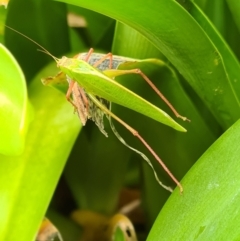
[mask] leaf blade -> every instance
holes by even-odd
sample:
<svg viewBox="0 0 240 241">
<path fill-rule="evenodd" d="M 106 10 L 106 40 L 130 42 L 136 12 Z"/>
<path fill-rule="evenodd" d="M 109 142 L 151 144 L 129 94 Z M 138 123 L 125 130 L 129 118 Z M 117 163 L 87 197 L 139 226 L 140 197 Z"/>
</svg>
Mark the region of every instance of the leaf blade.
<svg viewBox="0 0 240 241">
<path fill-rule="evenodd" d="M 1 89 L 0 96 L 1 102 L 0 109 L 1 107 L 0 124 L 1 122 L 0 129 L 1 136 L 0 141 L 0 153 L 7 155 L 20 155 L 24 148 L 24 141 L 26 132 L 28 125 L 28 105 L 27 92 L 25 80 L 24 76 L 18 64 L 14 58 L 8 50 L 4 46 L 0 44 L 0 55 L 2 60 L 0 65 L 1 73 L 0 83 Z"/>
<path fill-rule="evenodd" d="M 161 211 L 149 235 L 147 240 L 174 240 L 178 239 L 183 240 L 235 240 L 239 239 L 240 232 L 237 228 L 239 221 L 239 215 L 240 211 L 239 204 L 240 197 L 239 160 L 240 149 L 238 143 L 240 136 L 240 121 L 238 121 L 215 142 L 202 156 L 183 179 L 182 183 L 185 189 L 183 196 L 179 196 L 176 189 Z"/>
<path fill-rule="evenodd" d="M 45 88 L 41 85 L 38 75 L 30 87 L 29 91 L 31 100 L 35 109 L 35 118 L 30 126 L 30 130 L 27 134 L 26 143 L 26 147 L 22 155 L 15 157 L 0 156 L 0 181 L 2 185 L 0 187 L 1 197 L 0 202 L 4 209 L 0 223 L 0 239 L 8 241 L 16 240 L 23 241 L 34 239 L 38 228 L 48 206 L 56 185 L 80 128 L 80 123 L 76 116 L 72 115 L 66 115 L 66 112 L 71 112 L 71 108 L 61 94 L 54 90 L 49 88 Z M 57 142 L 56 136 L 60 137 Z M 11 230 L 14 226 L 14 232 Z"/>
</svg>

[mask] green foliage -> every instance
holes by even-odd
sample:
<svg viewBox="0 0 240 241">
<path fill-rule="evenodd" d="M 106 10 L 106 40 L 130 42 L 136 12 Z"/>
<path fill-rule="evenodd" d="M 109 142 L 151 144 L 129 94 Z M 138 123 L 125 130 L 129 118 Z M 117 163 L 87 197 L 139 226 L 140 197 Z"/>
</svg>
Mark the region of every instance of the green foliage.
<svg viewBox="0 0 240 241">
<path fill-rule="evenodd" d="M 157 219 L 147 240 L 235 240 L 239 240 L 240 236 L 240 232 L 238 228 L 238 220 L 240 212 L 239 204 L 240 196 L 239 186 L 240 182 L 238 171 L 240 167 L 239 157 L 240 149 L 238 142 L 240 135 L 240 121 L 238 121 L 223 134 L 201 157 L 181 181 L 185 188 L 185 192 L 181 198 L 177 190 L 173 193 L 161 211 Z"/>
<path fill-rule="evenodd" d="M 62 206 L 67 205 L 69 209 L 73 209 L 65 199 L 70 199 L 76 204 L 75 208 L 87 209 L 107 215 L 113 215 L 116 211 L 119 193 L 123 186 L 135 186 L 142 192 L 142 205 L 144 209 L 146 230 L 144 234 L 148 241 L 165 240 L 238 240 L 240 235 L 237 226 L 239 222 L 239 152 L 238 141 L 239 137 L 240 97 L 239 34 L 239 5 L 237 0 L 192 1 L 188 0 L 160 0 L 104 1 L 62 0 L 61 2 L 46 0 L 11 0 L 7 9 L 0 9 L 0 40 L 6 47 L 1 45 L 0 92 L 0 134 L 0 207 L 1 211 L 0 226 L 0 240 L 9 241 L 32 241 L 47 210 L 48 215 L 59 228 L 65 240 L 75 241 L 79 239 L 76 227 L 64 212 Z M 109 139 L 102 135 L 94 124 L 89 121 L 86 127 L 82 128 L 76 114 L 61 92 L 42 85 L 40 79 L 57 73 L 56 63 L 52 63 L 43 69 L 51 61 L 50 57 L 36 51 L 37 47 L 28 40 L 8 29 L 4 29 L 4 24 L 14 28 L 32 38 L 56 56 L 60 57 L 64 54 L 70 57 L 76 52 L 86 52 L 91 46 L 98 52 L 108 52 L 112 50 L 114 54 L 140 59 L 153 58 L 160 58 L 163 64 L 156 69 L 143 63 L 141 68 L 181 114 L 189 118 L 191 123 L 176 121 L 187 129 L 187 133 L 180 133 L 149 118 L 126 108 L 116 105 L 112 105 L 112 111 L 138 131 L 179 179 L 183 178 L 184 194 L 180 195 L 177 188 L 168 200 L 170 193 L 158 186 L 151 171 L 141 158 L 122 145 L 112 133 L 107 120 L 105 126 Z M 174 117 L 169 110 L 140 77 L 132 76 L 116 77 L 117 81 Z M 162 180 L 165 184 L 174 185 L 169 178 L 135 138 L 122 127 L 114 123 L 118 131 L 129 144 L 148 155 Z M 60 189 L 67 185 L 64 195 L 53 194 L 61 175 L 63 180 L 59 185 Z M 123 240 L 120 229 L 114 240 Z M 71 198 L 66 194 L 66 190 L 71 191 Z"/>
<path fill-rule="evenodd" d="M 1 69 L 6 71 L 2 71 L 1 76 L 1 115 L 0 117 L 1 127 L 0 153 L 7 155 L 18 155 L 22 153 L 24 148 L 24 137 L 26 133 L 26 129 L 28 124 L 27 116 L 28 118 L 27 109 L 28 105 L 26 85 L 24 77 L 22 72 L 14 58 L 3 45 L 0 45 L 1 65 Z M 17 80 L 15 81 L 12 84 L 12 80 Z"/>
</svg>

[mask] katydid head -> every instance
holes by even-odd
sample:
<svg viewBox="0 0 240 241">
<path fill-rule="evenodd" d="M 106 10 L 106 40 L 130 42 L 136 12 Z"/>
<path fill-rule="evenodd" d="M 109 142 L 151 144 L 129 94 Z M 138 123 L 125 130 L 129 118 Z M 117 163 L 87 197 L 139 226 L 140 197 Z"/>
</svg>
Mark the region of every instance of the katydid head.
<svg viewBox="0 0 240 241">
<path fill-rule="evenodd" d="M 62 58 L 57 61 L 57 67 L 60 67 L 66 65 L 66 63 L 70 61 L 72 59 L 70 59 L 65 56 L 62 57 Z"/>
<path fill-rule="evenodd" d="M 69 58 L 65 56 L 64 56 L 60 59 L 58 59 L 57 63 L 57 67 L 59 67 L 63 72 L 67 74 L 68 72 L 72 72 L 72 69 L 79 69 L 83 64 L 84 66 L 84 64 L 88 66 L 89 69 L 90 68 L 92 67 L 90 66 L 89 68 L 89 65 L 88 63 L 82 60 L 80 60 L 76 58 Z"/>
<path fill-rule="evenodd" d="M 7 27 L 9 29 L 10 29 L 15 32 L 29 40 L 41 48 L 42 49 L 38 50 L 48 55 L 54 59 L 54 61 L 58 63 L 59 61 L 60 60 L 53 55 L 46 49 L 38 43 L 29 37 L 22 33 L 6 25 L 4 26 Z"/>
</svg>

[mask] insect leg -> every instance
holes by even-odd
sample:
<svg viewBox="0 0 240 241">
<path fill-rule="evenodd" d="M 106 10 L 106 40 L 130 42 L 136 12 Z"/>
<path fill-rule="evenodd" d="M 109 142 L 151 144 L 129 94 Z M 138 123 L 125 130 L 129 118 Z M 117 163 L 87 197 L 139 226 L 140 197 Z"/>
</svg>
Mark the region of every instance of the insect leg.
<svg viewBox="0 0 240 241">
<path fill-rule="evenodd" d="M 89 59 L 94 50 L 95 49 L 91 48 L 90 49 L 86 56 L 83 60 L 87 62 L 88 62 Z"/>
<path fill-rule="evenodd" d="M 84 91 L 83 88 L 82 88 L 78 85 L 77 85 L 79 89 L 79 91 L 81 95 L 81 97 L 83 101 L 86 111 L 87 112 L 88 112 L 89 104 L 88 100 Z"/>
<path fill-rule="evenodd" d="M 84 60 L 84 61 L 88 62 L 89 59 L 94 50 L 95 49 L 91 48 L 90 49 L 84 58 L 84 59 L 78 57 L 81 56 L 81 53 L 78 54 L 73 57 L 73 58 L 80 59 Z"/>
<path fill-rule="evenodd" d="M 142 137 L 139 133 L 125 122 L 118 117 L 108 109 L 100 103 L 99 102 L 95 97 L 89 94 L 89 95 L 96 105 L 100 107 L 105 113 L 105 114 L 110 116 L 120 123 L 121 124 L 135 136 L 139 139 L 142 143 L 154 157 L 166 172 L 170 177 L 176 184 L 179 188 L 181 193 L 183 192 L 183 188 L 181 184 L 175 177 L 168 168 L 165 164 L 155 152 L 149 145 Z"/>
<path fill-rule="evenodd" d="M 101 59 L 94 63 L 93 67 L 95 67 L 99 66 L 102 62 L 108 58 L 109 58 L 109 69 L 112 69 L 112 60 L 113 56 L 111 52 L 107 54 L 101 58 Z"/>
<path fill-rule="evenodd" d="M 112 62 L 113 56 L 111 52 L 105 55 L 93 64 L 93 67 L 95 67 L 99 66 L 102 62 L 108 58 L 109 58 L 109 69 L 112 69 Z M 90 57 L 94 50 L 92 47 L 83 59 L 81 57 L 82 54 L 81 53 L 74 56 L 74 58 L 81 59 L 87 62 L 88 62 Z"/>
<path fill-rule="evenodd" d="M 69 86 L 67 91 L 66 96 L 67 101 L 71 103 L 74 107 L 76 109 L 77 109 L 76 105 L 72 102 L 71 97 L 70 97 L 75 84 L 75 81 L 69 79 L 68 82 L 69 82 Z"/>
<path fill-rule="evenodd" d="M 75 84 L 72 89 L 72 96 L 74 101 L 74 105 L 76 106 L 75 110 L 76 110 L 83 126 L 86 124 L 88 117 L 88 101 L 85 95 L 85 93 L 81 87 L 77 84 Z"/>
<path fill-rule="evenodd" d="M 75 110 L 77 110 L 79 117 L 82 123 L 82 125 L 85 125 L 88 117 L 88 111 L 89 105 L 88 100 L 84 91 L 77 83 L 75 85 L 75 81 L 68 78 L 69 86 L 66 96 L 67 100 L 75 107 Z M 85 56 L 83 60 L 87 62 L 89 59 L 94 50 L 92 49 L 94 48 L 90 48 L 90 49 L 86 56 Z M 71 93 L 73 95 L 74 103 L 71 101 L 70 97 Z M 76 55 L 73 57 L 79 59 L 80 54 Z"/>
<path fill-rule="evenodd" d="M 66 94 L 66 98 L 74 107 L 74 111 L 77 111 L 78 114 L 80 119 L 83 126 L 85 125 L 88 117 L 88 101 L 84 91 L 83 90 L 74 80 L 71 80 L 68 76 L 67 78 L 69 85 L 69 87 L 67 92 Z M 71 99 L 71 93 L 72 94 L 73 102 Z"/>
<path fill-rule="evenodd" d="M 166 172 L 170 177 L 176 184 L 179 188 L 181 193 L 183 192 L 183 188 L 179 181 L 178 181 L 165 164 L 155 152 L 149 145 L 142 137 L 137 131 L 127 124 L 121 120 L 120 121 L 118 120 L 121 124 L 125 126 L 125 128 L 129 130 L 132 134 L 138 138 L 142 143 L 149 151 L 154 157 Z"/>
<path fill-rule="evenodd" d="M 131 70 L 108 70 L 104 71 L 108 76 L 113 77 L 119 76 L 127 74 L 137 74 L 141 76 L 150 86 L 157 94 L 169 107 L 178 119 L 179 118 L 180 118 L 185 121 L 189 121 L 190 123 L 190 120 L 185 117 L 181 116 L 176 110 L 173 106 L 167 99 L 159 90 L 147 76 L 139 69 L 133 69 Z"/>
</svg>

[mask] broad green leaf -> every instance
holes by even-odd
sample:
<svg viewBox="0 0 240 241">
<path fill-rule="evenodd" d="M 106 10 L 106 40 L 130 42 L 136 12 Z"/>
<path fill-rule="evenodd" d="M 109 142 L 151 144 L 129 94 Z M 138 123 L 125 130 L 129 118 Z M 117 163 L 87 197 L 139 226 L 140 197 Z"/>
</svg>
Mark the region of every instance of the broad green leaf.
<svg viewBox="0 0 240 241">
<path fill-rule="evenodd" d="M 224 35 L 227 22 L 226 23 L 227 16 L 225 15 L 226 1 L 224 0 L 213 0 L 211 1 L 207 1 L 205 4 L 204 8 L 204 12 L 203 16 L 208 16 L 209 19 L 212 23 L 214 27 L 218 30 L 221 35 Z M 193 11 L 190 8 L 190 7 L 192 3 L 198 5 L 194 0 L 188 0 L 185 2 L 184 2 L 180 0 L 176 0 L 183 6 L 188 6 L 184 8 L 190 13 Z"/>
<path fill-rule="evenodd" d="M 26 85 L 24 76 L 18 64 L 12 55 L 4 46 L 0 44 L 0 56 L 1 60 L 0 65 L 0 87 L 1 85 L 0 94 L 0 131 L 1 135 L 0 142 L 0 153 L 6 155 L 18 155 L 22 153 L 24 148 L 24 142 L 29 120 L 29 109 Z"/>
<path fill-rule="evenodd" d="M 162 60 L 165 59 L 164 55 L 144 37 L 138 32 L 132 28 L 127 25 L 117 22 L 116 25 L 114 39 L 112 48 L 112 52 L 117 55 L 126 56 L 133 58 L 140 59 L 153 58 L 157 58 Z"/>
<path fill-rule="evenodd" d="M 205 9 L 205 7 L 208 1 L 206 0 L 195 0 L 195 2 L 201 9 Z"/>
<path fill-rule="evenodd" d="M 239 118 L 239 64 L 229 48 L 217 33 L 215 28 L 198 8 L 194 5 L 193 1 L 184 0 L 136 1 L 125 2 L 121 0 L 100 2 L 95 0 L 90 1 L 76 0 L 76 4 L 84 4 L 93 10 L 98 11 L 135 28 L 163 52 L 167 57 L 187 79 L 213 112 L 224 130 Z M 149 76 L 166 96 L 174 105 L 180 113 L 187 116 L 192 122 L 182 124 L 188 129 L 188 133 L 177 132 L 144 116 L 117 105 L 113 106 L 113 112 L 139 131 L 177 177 L 181 178 L 191 165 L 214 139 L 218 133 L 218 129 L 212 132 L 212 126 L 216 126 L 216 121 L 209 121 L 204 109 L 198 110 L 190 101 L 196 101 L 194 96 L 189 100 L 179 84 L 175 71 L 165 63 Z M 84 136 L 76 145 L 72 165 L 65 173 L 76 203 L 94 209 L 110 213 L 117 201 L 117 194 L 123 182 L 126 166 L 129 159 L 129 152 L 118 142 L 111 144 L 111 131 L 107 129 L 109 136 L 107 140 L 91 121 L 84 129 Z M 2 229 L 9 230 L 9 234 L 13 241 L 19 240 L 19 233 L 25 235 L 31 228 L 37 231 L 35 218 L 39 224 L 53 189 L 49 188 L 53 183 L 47 175 L 59 176 L 61 171 L 55 159 L 52 166 L 46 168 L 46 163 L 43 159 L 43 167 L 35 168 L 28 168 L 26 172 L 39 179 L 34 187 L 25 191 L 22 184 L 25 174 L 18 158 L 8 162 L 13 166 L 7 166 L 5 161 L 1 169 L 1 194 L 7 192 L 12 193 L 12 186 L 21 195 L 30 197 L 27 206 L 14 195 L 9 195 L 6 203 L 13 207 L 12 199 L 16 199 L 12 214 L 17 221 L 9 222 L 9 228 L 3 222 Z M 9 17 L 13 24 L 7 23 L 38 41 L 59 57 L 62 53 L 68 51 L 69 31 L 66 25 L 66 11 L 54 1 L 35 1 L 11 0 L 9 7 Z M 24 63 L 24 70 L 26 77 L 31 77 L 48 58 L 41 53 L 37 52 L 35 47 L 27 41 L 26 47 L 20 48 L 22 37 L 18 41 L 15 34 L 10 37 L 14 48 L 19 51 L 18 58 L 20 64 Z M 144 168 L 143 173 L 145 180 L 142 186 L 146 187 L 144 191 L 146 214 L 154 219 L 167 195 L 152 179 L 152 173 Z M 161 100 L 154 99 L 154 94 L 149 96 L 146 85 L 136 76 L 116 79 L 147 100 L 167 112 L 172 116 L 168 109 L 162 108 Z M 226 40 L 232 37 L 237 43 L 238 35 L 224 8 L 226 4 L 212 9 L 211 13 L 217 21 Z M 123 42 L 122 47 L 117 54 L 124 56 L 129 56 L 131 51 L 124 48 L 124 44 L 130 48 L 134 38 L 134 34 L 130 35 L 120 35 L 119 41 Z M 35 134 L 42 149 L 45 139 L 44 135 L 51 132 L 46 125 L 47 130 L 40 128 L 39 134 L 34 130 L 39 128 L 40 125 L 32 125 L 30 137 Z M 155 57 L 160 53 L 153 48 L 150 56 L 145 56 L 148 44 L 141 44 L 141 48 L 134 50 L 135 58 Z M 198 201 L 191 197 L 192 202 L 185 209 L 185 190 L 179 218 L 183 216 L 184 222 L 188 220 L 189 216 L 185 216 L 189 208 L 198 206 Z M 108 25 L 102 26 L 98 20 L 91 18 L 91 33 L 108 29 Z M 134 138 L 130 133 L 126 133 L 116 124 L 117 129 L 126 141 L 135 146 Z M 95 40 L 109 45 L 113 37 L 100 33 Z M 72 108 L 62 95 L 62 99 L 68 108 L 65 113 L 73 117 L 75 121 L 79 122 L 77 115 L 72 115 Z M 47 142 L 50 147 L 54 148 L 59 135 L 58 130 L 53 128 L 55 139 Z M 51 116 L 45 114 L 43 119 L 37 110 L 37 116 L 45 125 L 52 120 Z M 209 7 L 212 2 L 219 5 L 218 1 L 195 0 L 194 2 Z M 36 159 L 42 160 L 38 150 L 38 146 L 32 145 L 37 155 L 30 159 L 35 163 Z M 201 235 L 205 235 L 207 227 L 201 229 L 194 238 L 201 239 Z M 215 198 L 217 202 L 222 199 L 225 194 L 225 189 L 222 194 L 218 193 Z M 45 95 L 41 95 L 43 107 L 49 103 Z M 29 210 L 35 208 L 36 202 L 38 214 L 34 216 Z M 161 179 L 169 181 L 157 166 Z M 5 213 L 8 208 L 2 208 L 2 221 L 6 217 Z M 212 76 L 205 76 L 211 67 L 214 71 Z M 35 240 L 30 230 L 31 235 L 23 241 L 29 241 Z M 202 200 L 200 195 L 192 190 L 191 194 Z M 65 128 L 71 128 L 72 122 L 65 122 Z M 195 222 L 199 212 L 189 218 Z M 201 188 L 201 194 L 209 192 L 207 188 Z M 36 194 L 38 186 L 40 186 L 41 197 Z M 43 90 L 39 84 L 34 93 Z M 238 48 L 230 44 L 236 55 Z M 58 155 L 61 167 L 65 162 Z M 212 62 L 219 63 L 216 68 L 211 66 Z M 65 147 L 58 146 L 56 154 Z M 18 236 L 11 232 L 15 226 Z M 49 108 L 55 113 L 54 107 L 50 103 Z M 213 205 L 213 216 L 218 217 Z M 38 204 L 34 195 L 38 196 L 38 201 L 45 204 Z M 136 156 L 132 155 L 132 160 L 139 161 Z M 165 217 L 168 223 L 170 218 L 165 212 Z M 186 230 L 179 227 L 178 234 Z M 89 11 L 89 18 L 96 14 Z M 209 200 L 216 201 L 209 193 Z M 215 175 L 216 167 L 209 175 Z M 221 228 L 224 233 L 224 228 L 229 226 L 224 224 Z M 24 155 L 20 162 L 26 163 Z M 225 232 L 234 235 L 228 228 Z M 59 99 L 51 94 L 55 102 Z M 29 16 L 20 22 L 22 16 Z M 25 212 L 32 219 L 26 219 Z M 213 220 L 208 211 L 209 221 Z M 233 203 L 238 214 L 237 204 Z M 10 177 L 14 183 L 8 183 Z M 232 11 L 236 18 L 237 11 Z M 4 234 L 0 239 L 6 240 Z M 43 10 L 46 18 L 42 18 Z M 224 241 L 229 239 L 223 235 Z M 82 51 L 80 45 L 77 51 Z M 149 69 L 143 64 L 143 69 Z M 226 210 L 220 211 L 225 215 Z M 118 46 L 114 45 L 115 52 Z M 62 51 L 55 52 L 56 48 Z M 11 2 L 15 5 L 13 10 Z M 50 157 L 42 151 L 43 155 Z M 197 171 L 195 177 L 199 178 Z M 37 180 L 32 178 L 29 182 Z M 34 47 L 29 50 L 29 45 Z M 51 93 L 45 88 L 46 93 Z M 27 183 L 26 188 L 32 183 Z M 47 76 L 41 73 L 41 77 Z M 53 170 L 56 166 L 55 175 Z M 225 182 L 231 180 L 226 178 Z M 171 221 L 175 224 L 175 219 Z M 177 226 L 181 226 L 178 221 Z M 72 135 L 71 131 L 67 134 Z M 235 170 L 240 169 L 236 166 Z"/>
<path fill-rule="evenodd" d="M 26 147 L 22 155 L 15 157 L 0 156 L 0 191 L 1 195 L 0 204 L 1 209 L 0 228 L 0 240 L 9 241 L 17 240 L 20 241 L 33 241 L 42 219 L 44 216 L 71 149 L 80 129 L 80 124 L 78 118 L 72 114 L 72 108 L 61 93 L 53 89 L 43 87 L 39 79 L 45 72 L 39 74 L 33 82 L 29 89 L 30 98 L 35 110 L 35 118 L 29 128 L 26 139 Z"/>
<path fill-rule="evenodd" d="M 238 0 L 226 0 L 227 3 L 232 13 L 234 19 L 237 25 L 239 32 L 240 30 L 240 5 Z"/>
<path fill-rule="evenodd" d="M 126 2 L 122 0 L 117 0 L 113 2 L 109 0 L 102 2 L 95 0 L 90 1 L 68 0 L 63 0 L 65 2 L 93 10 L 118 20 L 134 28 L 146 37 L 176 66 L 179 71 L 188 81 L 210 109 L 221 125 L 225 128 L 229 127 L 233 123 L 240 117 L 239 106 L 239 100 L 233 90 L 229 80 L 221 54 L 217 48 L 204 31 L 189 13 L 180 5 L 175 1 L 164 0 L 160 1 L 132 1 Z"/>
<path fill-rule="evenodd" d="M 184 191 L 183 195 L 179 195 L 178 189 L 172 194 L 163 208 L 160 212 L 148 237 L 148 241 L 155 240 L 153 241 L 164 240 L 170 241 L 173 240 L 239 240 L 240 236 L 239 224 L 240 220 L 240 208 L 239 204 L 240 198 L 240 181 L 239 177 L 240 163 L 240 149 L 239 145 L 240 131 L 240 121 L 239 121 L 231 127 L 205 152 L 182 180 Z"/>
<path fill-rule="evenodd" d="M 235 56 L 232 51 L 224 40 L 211 23 L 201 10 L 192 2 L 191 1 L 187 1 L 186 3 L 190 9 L 189 12 L 199 24 L 207 34 L 218 50 L 220 55 L 218 61 L 222 61 L 229 80 L 229 85 L 232 89 L 232 95 L 236 97 L 236 99 L 239 104 L 240 96 L 240 85 L 238 79 L 240 79 L 240 67 L 239 62 Z M 224 88 L 223 90 L 223 94 L 225 94 Z"/>
</svg>

